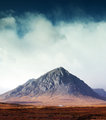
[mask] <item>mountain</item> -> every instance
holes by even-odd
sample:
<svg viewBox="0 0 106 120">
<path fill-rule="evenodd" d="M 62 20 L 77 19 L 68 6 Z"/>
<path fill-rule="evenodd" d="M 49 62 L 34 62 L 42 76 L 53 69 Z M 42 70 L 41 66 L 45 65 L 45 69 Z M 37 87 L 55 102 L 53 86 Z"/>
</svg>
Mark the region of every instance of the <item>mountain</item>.
<svg viewBox="0 0 106 120">
<path fill-rule="evenodd" d="M 96 88 L 98 89 L 93 89 L 97 94 L 103 97 L 106 97 L 106 91 L 104 89 Z"/>
<path fill-rule="evenodd" d="M 81 99 L 86 98 L 85 102 L 86 101 L 90 98 L 94 100 L 99 99 L 104 99 L 103 97 L 98 95 L 96 92 L 85 83 L 77 77 L 73 75 L 66 70 L 63 67 L 57 68 L 45 74 L 37 79 L 31 79 L 24 84 L 0 96 L 4 101 L 31 101 L 35 102 L 40 99 L 40 102 L 43 102 L 48 100 L 48 99 L 53 101 L 53 100 L 57 102 L 56 99 L 60 100 L 60 98 L 66 102 L 70 102 Z"/>
</svg>

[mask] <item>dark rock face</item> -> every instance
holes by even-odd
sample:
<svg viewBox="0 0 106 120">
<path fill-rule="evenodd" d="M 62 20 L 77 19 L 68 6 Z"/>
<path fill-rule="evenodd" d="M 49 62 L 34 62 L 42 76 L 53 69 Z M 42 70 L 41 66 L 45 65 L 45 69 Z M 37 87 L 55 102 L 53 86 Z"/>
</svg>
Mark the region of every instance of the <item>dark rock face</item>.
<svg viewBox="0 0 106 120">
<path fill-rule="evenodd" d="M 60 67 L 60 68 L 55 69 L 45 74 L 39 78 L 37 79 L 32 79 L 28 81 L 23 85 L 20 86 L 13 90 L 9 92 L 5 95 L 5 98 L 15 97 L 30 96 L 39 96 L 43 94 L 46 94 L 51 96 L 56 94 L 60 95 L 59 94 L 65 95 L 64 94 L 79 96 L 78 95 L 90 96 L 96 98 L 102 99 L 102 97 L 101 97 L 96 93 L 85 83 L 81 80 L 75 76 L 71 74 L 66 70 L 64 68 Z"/>
<path fill-rule="evenodd" d="M 94 89 L 94 91 L 98 94 L 103 97 L 106 97 L 106 91 L 103 89 L 97 88 L 99 89 Z"/>
</svg>

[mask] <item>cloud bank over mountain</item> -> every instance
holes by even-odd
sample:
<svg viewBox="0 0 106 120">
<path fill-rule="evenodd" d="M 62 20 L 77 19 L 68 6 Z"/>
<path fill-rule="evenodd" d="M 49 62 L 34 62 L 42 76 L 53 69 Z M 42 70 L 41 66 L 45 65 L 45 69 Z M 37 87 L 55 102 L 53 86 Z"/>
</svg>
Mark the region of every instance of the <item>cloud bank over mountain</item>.
<svg viewBox="0 0 106 120">
<path fill-rule="evenodd" d="M 13 88 L 20 84 L 22 84 L 30 78 L 36 78 L 48 71 L 52 69 L 57 67 L 62 66 L 69 70 L 71 73 L 75 74 L 86 81 L 91 87 L 102 87 L 106 90 L 104 82 L 105 84 L 106 77 L 105 73 L 106 55 L 105 53 L 106 49 L 105 45 L 106 43 L 106 33 L 105 35 L 106 27 L 106 21 L 97 22 L 91 21 L 83 22 L 80 20 L 76 20 L 72 22 L 58 21 L 54 24 L 46 17 L 44 15 L 40 14 L 25 13 L 24 15 L 18 16 L 7 15 L 6 17 L 0 19 L 0 89 L 0 94 L 4 89 L 8 90 Z"/>
</svg>

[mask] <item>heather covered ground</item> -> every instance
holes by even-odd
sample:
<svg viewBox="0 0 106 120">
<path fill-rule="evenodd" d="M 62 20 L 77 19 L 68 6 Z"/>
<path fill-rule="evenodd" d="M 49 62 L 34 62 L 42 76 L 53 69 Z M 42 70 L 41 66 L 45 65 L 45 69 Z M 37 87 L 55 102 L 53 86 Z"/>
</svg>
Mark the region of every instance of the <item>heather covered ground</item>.
<svg viewBox="0 0 106 120">
<path fill-rule="evenodd" d="M 4 104 L 0 104 L 0 120 L 96 120 L 94 119 L 99 120 L 106 120 L 106 106 L 97 106 L 81 107 L 82 106 L 78 107 L 48 107 L 37 106 L 20 105 Z"/>
</svg>

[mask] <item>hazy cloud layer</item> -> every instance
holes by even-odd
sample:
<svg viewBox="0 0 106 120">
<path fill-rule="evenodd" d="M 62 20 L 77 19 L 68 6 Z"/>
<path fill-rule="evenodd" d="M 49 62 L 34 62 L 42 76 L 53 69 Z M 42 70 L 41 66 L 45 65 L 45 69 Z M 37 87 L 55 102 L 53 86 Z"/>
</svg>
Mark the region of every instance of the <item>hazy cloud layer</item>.
<svg viewBox="0 0 106 120">
<path fill-rule="evenodd" d="M 46 16 L 28 13 L 20 17 L 8 16 L 0 19 L 0 93 L 1 93 L 7 90 L 12 89 L 18 85 L 22 84 L 31 78 L 36 78 L 50 70 L 57 67 L 63 66 L 72 73 L 76 75 L 82 79 L 92 87 L 102 87 L 106 90 L 106 77 L 105 73 L 106 69 L 106 46 L 106 22 L 99 22 L 97 23 L 89 21 L 90 22 L 86 23 L 76 21 L 72 23 L 70 22 L 65 22 L 61 21 L 54 25 L 45 17 Z"/>
</svg>

